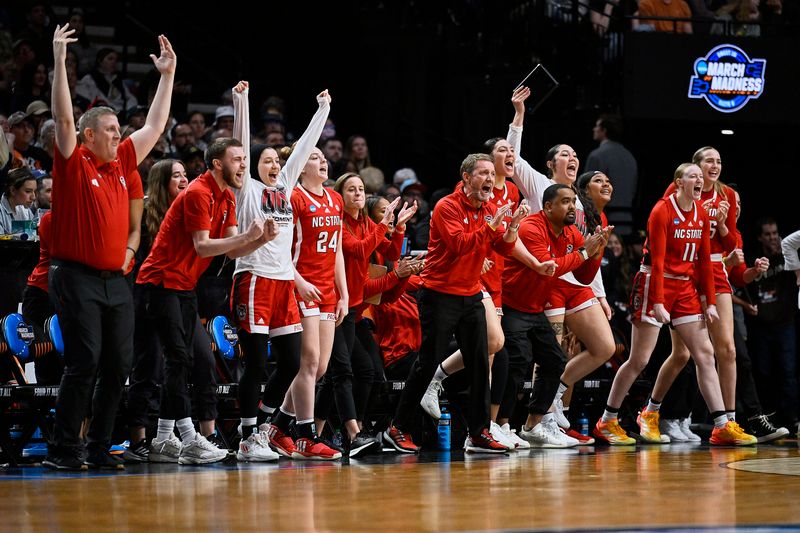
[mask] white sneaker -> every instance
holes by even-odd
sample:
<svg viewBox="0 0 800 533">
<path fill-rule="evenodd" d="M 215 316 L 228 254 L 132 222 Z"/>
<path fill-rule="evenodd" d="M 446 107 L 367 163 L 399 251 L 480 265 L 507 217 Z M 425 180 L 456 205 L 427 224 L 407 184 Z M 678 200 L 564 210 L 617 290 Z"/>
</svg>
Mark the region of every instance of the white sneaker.
<svg viewBox="0 0 800 533">
<path fill-rule="evenodd" d="M 691 422 L 690 416 L 679 420 L 679 425 L 681 430 L 684 434 L 689 442 L 701 442 L 702 440 L 700 436 L 692 432 L 690 428 Z"/>
<path fill-rule="evenodd" d="M 570 428 L 570 422 L 564 414 L 564 410 L 563 401 L 560 399 L 553 401 L 553 408 L 554 408 L 552 413 L 554 416 L 558 426 L 566 430 Z"/>
<path fill-rule="evenodd" d="M 516 445 L 514 441 L 506 434 L 496 422 L 490 420 L 490 433 L 493 438 L 498 442 L 504 446 L 511 451 L 516 449 Z"/>
<path fill-rule="evenodd" d="M 153 440 L 150 445 L 150 450 L 148 456 L 148 462 L 175 463 L 179 461 L 179 457 L 182 449 L 182 442 L 174 435 L 170 435 L 169 438 L 161 441 Z"/>
<path fill-rule="evenodd" d="M 662 435 L 666 435 L 670 438 L 671 442 L 689 442 L 688 436 L 683 432 L 678 419 L 662 419 L 660 422 L 660 431 Z"/>
<path fill-rule="evenodd" d="M 178 460 L 178 464 L 207 464 L 221 461 L 227 457 L 227 451 L 218 448 L 208 441 L 205 437 L 198 433 L 194 440 L 183 444 Z"/>
<path fill-rule="evenodd" d="M 258 431 L 253 433 L 246 439 L 242 439 L 239 445 L 239 449 L 237 453 L 237 460 L 242 461 L 257 462 L 276 461 L 280 456 L 270 448 L 268 438 L 266 433 L 262 431 Z"/>
<path fill-rule="evenodd" d="M 506 435 L 515 445 L 517 449 L 529 449 L 531 446 L 529 442 L 519 437 L 515 431 L 510 429 L 510 425 L 507 423 L 503 425 L 502 424 L 501 429 Z"/>
<path fill-rule="evenodd" d="M 441 413 L 439 405 L 439 396 L 443 388 L 441 382 L 433 379 L 428 386 L 423 397 L 420 401 L 420 404 L 427 414 L 428 414 L 433 418 L 437 420 L 441 418 Z"/>
<path fill-rule="evenodd" d="M 530 443 L 531 448 L 567 448 L 575 446 L 579 444 L 577 440 L 567 436 L 559 431 L 557 425 L 553 419 L 545 419 L 528 431 L 523 427 L 520 433 L 521 437 Z"/>
</svg>

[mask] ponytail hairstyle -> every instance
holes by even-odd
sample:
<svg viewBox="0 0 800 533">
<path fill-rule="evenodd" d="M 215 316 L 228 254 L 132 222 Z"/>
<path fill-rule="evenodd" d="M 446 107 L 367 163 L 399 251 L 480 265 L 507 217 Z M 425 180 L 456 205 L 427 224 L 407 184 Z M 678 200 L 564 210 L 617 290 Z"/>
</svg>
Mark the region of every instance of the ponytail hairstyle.
<svg viewBox="0 0 800 533">
<path fill-rule="evenodd" d="M 697 150 L 693 155 L 692 159 L 692 163 L 699 166 L 703 160 L 705 152 L 709 150 L 713 150 L 719 152 L 715 147 L 709 146 L 704 146 Z M 721 196 L 723 200 L 728 200 L 727 196 L 725 192 L 725 187 L 723 183 L 718 179 L 711 183 L 717 195 Z"/>
<path fill-rule="evenodd" d="M 560 150 L 560 149 L 563 144 L 557 144 L 549 149 L 546 155 L 546 163 L 549 162 L 553 163 L 553 167 L 555 166 L 555 162 L 556 156 Z M 546 173 L 547 177 L 552 179 L 554 175 L 554 169 L 546 165 Z"/>
</svg>

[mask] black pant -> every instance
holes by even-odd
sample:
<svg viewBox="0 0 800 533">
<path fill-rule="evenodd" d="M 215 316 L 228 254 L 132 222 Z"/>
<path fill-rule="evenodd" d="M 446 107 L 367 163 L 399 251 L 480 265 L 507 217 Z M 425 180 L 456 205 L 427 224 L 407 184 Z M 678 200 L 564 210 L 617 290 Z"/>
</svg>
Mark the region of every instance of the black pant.
<svg viewBox="0 0 800 533">
<path fill-rule="evenodd" d="M 380 348 L 375 340 L 370 326 L 371 322 L 367 319 L 362 319 L 355 324 L 355 341 L 353 349 L 353 368 L 354 378 L 353 389 L 357 420 L 364 420 L 369 404 L 373 385 L 386 381 Z"/>
<path fill-rule="evenodd" d="M 240 340 L 245 356 L 245 369 L 239 383 L 239 398 L 241 417 L 246 418 L 256 417 L 258 413 L 258 402 L 260 386 L 265 374 L 268 353 L 267 346 L 270 339 L 268 334 L 249 333 L 240 328 L 239 333 Z M 277 368 L 269 377 L 262 399 L 263 404 L 272 408 L 277 408 L 281 405 L 290 386 L 300 367 L 301 333 L 297 332 L 275 337 L 271 339 L 272 352 L 277 361 Z"/>
<path fill-rule="evenodd" d="M 164 353 L 164 383 L 161 394 L 160 419 L 180 420 L 191 416 L 191 400 L 189 390 L 189 384 L 193 361 L 193 348 L 196 321 L 198 320 L 196 294 L 192 291 L 180 291 L 145 284 L 145 298 L 147 313 L 155 326 Z"/>
<path fill-rule="evenodd" d="M 55 314 L 55 309 L 50 299 L 49 293 L 35 286 L 27 285 L 23 293 L 22 314 L 28 322 L 34 324 L 39 328 L 43 329 L 46 320 Z M 37 384 L 46 385 L 57 385 L 61 381 L 64 365 L 59 353 L 53 352 L 35 358 L 34 362 L 36 379 Z"/>
<path fill-rule="evenodd" d="M 490 394 L 491 404 L 496 405 L 502 404 L 508 379 L 509 366 L 508 355 L 504 345 L 494 356 L 493 363 L 491 369 L 491 375 Z"/>
<path fill-rule="evenodd" d="M 129 374 L 132 360 L 134 315 L 132 294 L 124 277 L 105 278 L 88 268 L 81 265 L 53 260 L 49 273 L 49 288 L 59 317 L 65 348 L 64 360 L 65 366 L 57 400 L 54 444 L 57 449 L 70 449 L 78 451 L 82 448 L 79 432 L 88 407 L 93 383 L 92 409 L 93 415 L 88 434 L 89 445 L 104 449 L 109 447 L 115 417 L 124 384 Z"/>
<path fill-rule="evenodd" d="M 407 355 L 385 367 L 384 372 L 387 380 L 396 381 L 406 381 L 418 356 L 417 352 L 409 352 Z"/>
<path fill-rule="evenodd" d="M 163 384 L 164 374 L 163 348 L 157 334 L 153 335 L 156 327 L 146 311 L 142 285 L 135 285 L 134 290 L 134 298 L 136 302 L 136 327 L 134 337 L 134 361 L 127 398 L 128 402 L 128 423 L 130 427 L 145 427 L 149 425 L 149 410 L 159 410 L 160 398 L 158 394 L 159 386 Z M 193 347 L 192 396 L 193 416 L 198 420 L 214 420 L 217 416 L 216 376 L 216 362 L 211 347 L 211 342 L 198 316 L 195 325 Z"/>
<path fill-rule="evenodd" d="M 487 326 L 481 293 L 469 296 L 450 295 L 424 288 L 419 291 L 418 302 L 422 334 L 422 340 L 419 355 L 409 375 L 397 408 L 394 423 L 401 430 L 410 430 L 415 412 L 438 366 L 444 358 L 448 356 L 451 337 L 455 334 L 458 346 L 462 353 L 465 369 L 469 377 L 470 388 L 469 405 L 467 412 L 467 424 L 471 435 L 477 435 L 488 426 L 490 417 L 490 404 L 488 376 Z"/>
<path fill-rule="evenodd" d="M 364 359 L 364 351 L 354 354 L 355 336 L 355 311 L 351 308 L 342 324 L 336 328 L 331 356 L 327 371 L 320 385 L 315 404 L 315 418 L 326 419 L 329 415 L 332 397 L 335 402 L 341 422 L 357 419 L 356 402 L 354 396 L 354 368 L 358 368 L 358 378 L 363 382 L 371 383 L 373 378 L 371 362 Z"/>
<path fill-rule="evenodd" d="M 558 342 L 551 325 L 543 313 L 526 313 L 503 305 L 502 327 L 505 337 L 505 348 L 508 354 L 509 362 L 508 381 L 499 414 L 499 418 L 509 418 L 517 401 L 517 395 L 521 390 L 533 362 L 538 365 L 532 393 L 528 407 L 529 413 L 543 415 L 547 413 L 553 402 L 566 364 L 566 356 Z"/>
<path fill-rule="evenodd" d="M 734 324 L 733 334 L 736 353 L 736 367 L 737 373 L 736 388 L 737 410 L 747 418 L 763 414 L 763 410 L 760 401 L 753 376 L 752 364 L 747 347 L 746 341 L 742 333 L 741 327 L 736 320 Z"/>
</svg>

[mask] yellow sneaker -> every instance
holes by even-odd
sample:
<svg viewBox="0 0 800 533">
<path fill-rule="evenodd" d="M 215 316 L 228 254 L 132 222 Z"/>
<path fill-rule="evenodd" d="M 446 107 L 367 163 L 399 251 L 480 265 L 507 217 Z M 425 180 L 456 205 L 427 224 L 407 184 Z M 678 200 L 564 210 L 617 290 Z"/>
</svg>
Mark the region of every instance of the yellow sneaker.
<svg viewBox="0 0 800 533">
<path fill-rule="evenodd" d="M 745 433 L 735 421 L 729 421 L 723 428 L 714 428 L 709 442 L 714 445 L 733 445 L 742 446 L 753 445 L 757 443 L 757 437 Z"/>
<path fill-rule="evenodd" d="M 607 423 L 600 419 L 593 430 L 593 434 L 598 438 L 612 445 L 632 445 L 636 443 L 635 439 L 628 437 L 626 433 L 619 424 L 618 419 L 609 420 Z"/>
<path fill-rule="evenodd" d="M 644 409 L 637 418 L 637 423 L 640 428 L 640 434 L 643 441 L 650 443 L 669 443 L 671 438 L 667 435 L 661 435 L 659 428 L 659 412 L 657 411 L 651 412 Z"/>
</svg>

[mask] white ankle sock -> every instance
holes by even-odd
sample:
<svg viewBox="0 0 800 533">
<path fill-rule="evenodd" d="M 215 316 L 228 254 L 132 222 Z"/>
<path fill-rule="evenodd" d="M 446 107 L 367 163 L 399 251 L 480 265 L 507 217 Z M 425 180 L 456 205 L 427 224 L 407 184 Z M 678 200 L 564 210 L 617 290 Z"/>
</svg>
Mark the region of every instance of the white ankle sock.
<svg viewBox="0 0 800 533">
<path fill-rule="evenodd" d="M 169 419 L 163 419 L 159 418 L 158 421 L 156 441 L 163 441 L 169 439 L 173 432 L 175 425 L 175 420 Z"/>
<path fill-rule="evenodd" d="M 176 426 L 180 434 L 181 441 L 185 443 L 192 442 L 196 437 L 196 431 L 190 417 L 187 417 L 176 421 Z"/>
<path fill-rule="evenodd" d="M 441 382 L 448 377 L 448 375 L 443 369 L 442 364 L 438 365 L 437 369 L 433 377 L 433 380 L 440 382 Z"/>
</svg>

